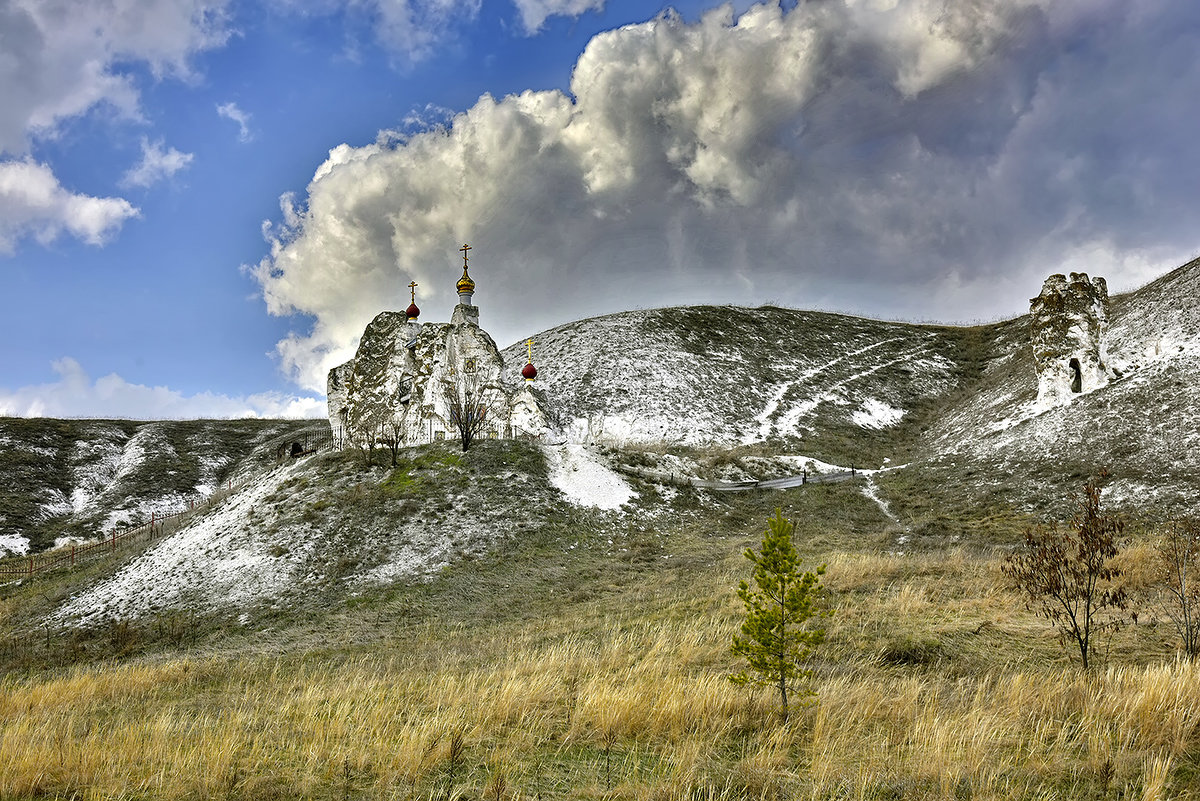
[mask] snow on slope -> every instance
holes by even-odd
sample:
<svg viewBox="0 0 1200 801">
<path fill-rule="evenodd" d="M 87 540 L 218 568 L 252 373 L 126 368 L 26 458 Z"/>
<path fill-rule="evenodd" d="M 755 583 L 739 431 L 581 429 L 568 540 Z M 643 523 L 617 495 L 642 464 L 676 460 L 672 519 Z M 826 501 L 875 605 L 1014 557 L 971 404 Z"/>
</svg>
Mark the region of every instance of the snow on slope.
<svg viewBox="0 0 1200 801">
<path fill-rule="evenodd" d="M 772 308 L 689 307 L 627 312 L 573 323 L 534 335 L 534 361 L 539 371 L 538 382 L 575 439 L 620 445 L 632 443 L 743 444 L 774 440 L 792 443 L 830 428 L 877 429 L 898 424 L 908 411 L 957 386 L 956 341 L 953 329 L 876 321 L 839 315 Z M 503 352 L 509 367 L 524 363 L 524 345 L 514 345 Z"/>
<path fill-rule="evenodd" d="M 559 445 L 547 445 L 542 447 L 547 459 L 550 483 L 575 504 L 610 510 L 618 509 L 632 498 L 635 494 L 627 482 L 592 453 L 589 446 L 576 443 L 566 443 Z"/>
<path fill-rule="evenodd" d="M 966 397 L 942 417 L 925 446 L 927 457 L 944 461 L 967 460 L 990 467 L 998 474 L 1015 473 L 1018 481 L 1026 475 L 1092 474 L 1103 468 L 1113 473 L 1110 491 L 1115 499 L 1142 506 L 1170 498 L 1172 507 L 1195 509 L 1200 465 L 1200 263 L 1189 263 L 1138 291 L 1113 298 L 1107 342 L 1108 364 L 1121 375 L 1096 391 L 1076 396 L 1066 405 L 1043 410 L 1036 406 L 1037 382 L 1027 333 L 1028 317 L 1001 324 L 997 347 L 1000 355 L 987 370 L 976 392 Z"/>
<path fill-rule="evenodd" d="M 58 621 L 74 620 L 84 625 L 141 614 L 151 609 L 195 604 L 203 608 L 243 605 L 281 592 L 292 582 L 294 567 L 305 553 L 299 542 L 284 555 L 274 556 L 249 523 L 250 512 L 258 506 L 303 464 L 299 461 L 265 474 L 226 500 L 217 509 L 156 544 L 112 577 L 66 602 L 55 615 Z"/>
<path fill-rule="evenodd" d="M 0 418 L 0 551 L 41 550 L 63 536 L 90 538 L 120 525 L 148 520 L 152 514 L 168 514 L 186 509 L 190 499 L 207 497 L 217 486 L 234 477 L 246 460 L 264 462 L 273 459 L 269 442 L 316 431 L 311 421 L 177 421 L 157 422 Z"/>
<path fill-rule="evenodd" d="M 397 468 L 365 467 L 359 454 L 328 452 L 259 470 L 213 510 L 193 520 L 67 602 L 55 613 L 58 623 L 85 626 L 103 620 L 142 616 L 166 609 L 187 608 L 202 612 L 231 610 L 255 613 L 269 607 L 319 606 L 374 585 L 423 579 L 457 560 L 480 555 L 525 528 L 537 511 L 561 503 L 542 470 L 542 451 L 528 442 L 481 441 L 473 445 L 470 457 L 437 445 L 402 454 Z M 571 480 L 604 480 L 605 469 L 591 456 L 584 456 Z M 614 498 L 620 488 L 601 483 Z"/>
</svg>

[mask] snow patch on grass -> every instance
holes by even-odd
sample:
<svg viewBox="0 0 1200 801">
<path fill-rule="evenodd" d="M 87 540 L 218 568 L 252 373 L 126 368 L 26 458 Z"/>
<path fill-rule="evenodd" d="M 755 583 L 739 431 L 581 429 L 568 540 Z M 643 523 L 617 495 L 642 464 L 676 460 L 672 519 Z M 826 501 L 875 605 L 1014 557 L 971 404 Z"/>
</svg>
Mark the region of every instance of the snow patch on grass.
<svg viewBox="0 0 1200 801">
<path fill-rule="evenodd" d="M 8 534 L 0 534 L 0 556 L 9 555 L 22 555 L 28 553 L 29 543 L 26 537 L 20 535 Z"/>
<path fill-rule="evenodd" d="M 894 425 L 900 421 L 905 414 L 905 410 L 895 408 L 884 402 L 873 398 L 869 398 L 864 401 L 859 409 L 852 413 L 851 418 L 854 424 L 863 428 L 880 429 Z"/>
<path fill-rule="evenodd" d="M 887 518 L 894 522 L 899 522 L 898 517 L 890 510 L 890 504 L 879 495 L 879 489 L 874 479 L 873 470 L 868 476 L 867 480 L 862 489 L 863 495 L 875 503 Z"/>
<path fill-rule="evenodd" d="M 550 445 L 542 447 L 546 456 L 551 484 L 560 491 L 573 503 L 583 506 L 591 506 L 614 511 L 634 497 L 634 491 L 622 477 L 605 464 L 586 445 L 570 443 L 562 445 Z"/>
</svg>

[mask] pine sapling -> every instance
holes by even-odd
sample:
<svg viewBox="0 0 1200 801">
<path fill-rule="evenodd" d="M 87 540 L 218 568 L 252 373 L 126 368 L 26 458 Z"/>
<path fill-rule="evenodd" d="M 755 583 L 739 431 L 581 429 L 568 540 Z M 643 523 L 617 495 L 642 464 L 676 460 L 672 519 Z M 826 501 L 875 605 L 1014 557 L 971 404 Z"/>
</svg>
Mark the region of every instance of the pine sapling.
<svg viewBox="0 0 1200 801">
<path fill-rule="evenodd" d="M 738 634 L 733 635 L 732 653 L 746 660 L 749 668 L 730 677 L 734 683 L 774 686 L 779 690 L 781 720 L 786 723 L 788 716 L 789 690 L 811 679 L 811 670 L 805 667 L 814 649 L 824 640 L 825 629 L 811 624 L 812 618 L 823 616 L 817 605 L 821 591 L 820 576 L 824 574 L 825 566 L 821 565 L 814 571 L 803 571 L 793 540 L 794 524 L 777 509 L 775 517 L 769 520 L 759 554 L 748 548 L 744 555 L 754 566 L 752 574 L 754 588 L 745 580 L 740 582 L 737 594 L 746 606 L 746 615 Z M 804 693 L 811 696 L 812 691 L 806 687 Z"/>
</svg>

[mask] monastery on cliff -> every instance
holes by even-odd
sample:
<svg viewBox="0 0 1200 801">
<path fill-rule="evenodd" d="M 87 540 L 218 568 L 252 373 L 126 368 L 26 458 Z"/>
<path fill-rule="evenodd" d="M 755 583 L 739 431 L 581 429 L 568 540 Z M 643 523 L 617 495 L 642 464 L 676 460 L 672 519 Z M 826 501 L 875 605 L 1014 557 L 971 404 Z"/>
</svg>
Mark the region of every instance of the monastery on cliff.
<svg viewBox="0 0 1200 801">
<path fill-rule="evenodd" d="M 485 413 L 480 438 L 541 438 L 548 431 L 545 398 L 535 384 L 537 372 L 531 357 L 524 367 L 508 376 L 504 361 L 492 337 L 479 324 L 479 308 L 472 303 L 476 283 L 468 276 L 468 245 L 463 245 L 463 274 L 456 285 L 459 300 L 448 323 L 419 322 L 420 311 L 415 302 L 415 282 L 409 284 L 413 303 L 403 312 L 382 311 L 367 325 L 353 359 L 330 370 L 327 381 L 328 412 L 334 440 L 343 444 L 372 443 L 395 436 L 403 446 L 460 436 L 453 420 L 454 410 L 466 407 Z"/>
</svg>

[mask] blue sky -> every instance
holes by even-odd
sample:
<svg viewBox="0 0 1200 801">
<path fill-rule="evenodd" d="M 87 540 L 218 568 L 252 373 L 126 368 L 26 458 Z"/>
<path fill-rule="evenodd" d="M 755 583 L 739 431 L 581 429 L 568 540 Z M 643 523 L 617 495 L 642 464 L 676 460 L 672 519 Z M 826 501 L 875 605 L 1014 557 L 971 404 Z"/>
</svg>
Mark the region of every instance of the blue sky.
<svg viewBox="0 0 1200 801">
<path fill-rule="evenodd" d="M 678 303 L 782 304 L 905 319 L 968 321 L 1018 315 L 1049 272 L 1079 269 L 1106 276 L 1115 290 L 1137 286 L 1197 255 L 1200 65 L 1200 10 L 1185 2 L 871 0 L 728 6 L 576 0 L 314 0 L 307 2 L 0 0 L 0 276 L 0 413 L 75 416 L 184 417 L 323 413 L 323 374 L 353 353 L 355 338 L 376 311 L 407 306 L 407 282 L 418 280 L 423 319 L 448 320 L 461 242 L 470 240 L 482 321 L 502 346 L 551 325 L 594 314 Z"/>
</svg>

